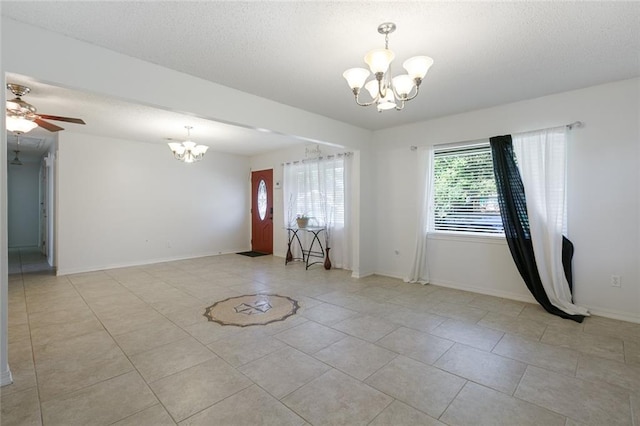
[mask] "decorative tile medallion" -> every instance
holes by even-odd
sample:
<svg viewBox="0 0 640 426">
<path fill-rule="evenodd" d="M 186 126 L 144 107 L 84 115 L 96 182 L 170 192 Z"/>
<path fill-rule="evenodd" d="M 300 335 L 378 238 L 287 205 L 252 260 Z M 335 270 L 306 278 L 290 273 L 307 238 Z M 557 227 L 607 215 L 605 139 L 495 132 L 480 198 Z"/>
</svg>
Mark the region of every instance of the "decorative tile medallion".
<svg viewBox="0 0 640 426">
<path fill-rule="evenodd" d="M 247 315 L 260 314 L 265 313 L 272 308 L 272 307 L 267 300 L 259 300 L 253 303 L 243 303 L 233 308 L 238 313 L 242 313 Z"/>
<path fill-rule="evenodd" d="M 289 297 L 272 294 L 254 294 L 234 297 L 219 301 L 206 308 L 204 315 L 210 321 L 223 325 L 230 325 L 242 327 L 257 325 L 264 325 L 283 320 L 295 314 L 299 308 L 299 302 Z"/>
</svg>

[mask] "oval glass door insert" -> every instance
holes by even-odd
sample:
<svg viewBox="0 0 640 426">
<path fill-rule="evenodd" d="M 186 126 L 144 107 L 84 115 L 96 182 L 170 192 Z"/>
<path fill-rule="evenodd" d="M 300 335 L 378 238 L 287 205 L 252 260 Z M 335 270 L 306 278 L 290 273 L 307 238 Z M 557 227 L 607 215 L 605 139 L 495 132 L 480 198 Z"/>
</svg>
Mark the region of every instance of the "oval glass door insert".
<svg viewBox="0 0 640 426">
<path fill-rule="evenodd" d="M 267 192 L 266 183 L 264 180 L 260 180 L 258 187 L 257 194 L 257 202 L 258 212 L 260 220 L 264 220 L 266 216 L 267 208 Z"/>
</svg>

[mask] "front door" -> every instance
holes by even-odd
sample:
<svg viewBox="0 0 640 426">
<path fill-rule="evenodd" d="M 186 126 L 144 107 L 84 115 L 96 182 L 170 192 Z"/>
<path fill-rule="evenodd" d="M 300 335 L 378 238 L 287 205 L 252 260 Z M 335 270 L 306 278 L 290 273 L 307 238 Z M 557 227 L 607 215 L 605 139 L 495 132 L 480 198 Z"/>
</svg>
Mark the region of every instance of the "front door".
<svg viewBox="0 0 640 426">
<path fill-rule="evenodd" d="M 252 250 L 258 252 L 271 254 L 273 251 L 273 189 L 272 185 L 273 179 L 273 169 L 252 172 L 251 183 L 252 205 L 251 209 L 252 215 Z"/>
</svg>

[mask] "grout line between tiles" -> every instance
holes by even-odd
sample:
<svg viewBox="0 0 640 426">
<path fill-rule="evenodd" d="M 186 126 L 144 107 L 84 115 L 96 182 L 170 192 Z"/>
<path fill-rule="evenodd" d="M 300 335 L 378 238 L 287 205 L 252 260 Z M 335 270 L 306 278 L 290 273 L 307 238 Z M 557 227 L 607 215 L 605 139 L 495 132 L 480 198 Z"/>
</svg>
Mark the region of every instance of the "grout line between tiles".
<svg viewBox="0 0 640 426">
<path fill-rule="evenodd" d="M 447 406 L 437 418 L 439 420 L 445 413 L 458 396 L 467 385 L 470 381 L 471 380 L 465 379 L 466 380 L 465 382 L 460 388 L 456 394 L 447 405 Z M 483 386 L 485 385 L 480 385 Z"/>
<path fill-rule="evenodd" d="M 28 308 L 28 303 L 26 295 L 26 291 L 24 285 L 24 276 L 21 272 L 21 280 L 20 278 L 22 292 L 22 296 L 25 302 L 25 311 L 27 318 L 27 325 L 29 332 L 29 340 L 31 351 L 31 357 L 36 383 L 36 392 L 38 400 L 40 415 L 41 424 L 44 424 L 44 419 L 42 405 L 42 401 L 40 397 L 40 393 L 38 376 L 38 372 L 36 367 L 35 352 L 33 343 L 33 339 L 31 331 L 31 320 Z M 21 269 L 22 271 L 22 266 L 21 255 L 19 251 Z"/>
<path fill-rule="evenodd" d="M 149 391 L 153 394 L 157 401 L 165 410 L 174 421 L 175 423 L 175 420 L 167 408 L 162 402 L 158 396 L 151 387 L 148 381 L 144 377 L 132 361 L 129 355 L 125 352 L 111 333 L 105 326 L 102 321 L 98 316 L 93 309 L 87 302 L 83 295 L 78 291 L 76 285 L 70 280 L 72 285 L 80 295 L 94 315 L 98 320 L 106 332 L 133 368 L 133 370 L 122 374 L 126 374 L 132 371 L 136 371 L 136 372 L 140 377 L 145 384 Z M 132 292 L 125 286 L 120 283 L 120 281 L 116 280 L 120 286 L 124 287 L 125 289 L 139 298 L 139 297 Z M 111 379 L 120 375 L 101 381 L 103 382 Z M 145 304 L 149 305 L 141 299 Z M 150 408 L 146 407 L 145 409 Z M 119 419 L 118 421 L 123 420 Z"/>
</svg>

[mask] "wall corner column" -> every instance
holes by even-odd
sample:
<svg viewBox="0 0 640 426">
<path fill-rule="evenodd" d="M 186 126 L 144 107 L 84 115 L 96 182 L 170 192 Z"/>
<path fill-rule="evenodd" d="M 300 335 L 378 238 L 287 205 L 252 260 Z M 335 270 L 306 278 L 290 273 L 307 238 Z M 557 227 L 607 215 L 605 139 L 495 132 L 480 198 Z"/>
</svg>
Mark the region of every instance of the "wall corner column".
<svg viewBox="0 0 640 426">
<path fill-rule="evenodd" d="M 13 382 L 11 373 L 8 362 L 8 241 L 7 232 L 2 232 L 0 238 L 0 386 L 5 386 Z M 2 135 L 3 144 L 0 150 L 0 181 L 4 183 L 0 187 L 0 229 L 8 230 L 7 213 L 7 141 L 5 124 L 5 120 L 0 120 L 0 131 Z M 6 94 L 3 89 L 0 99 L 3 105 L 6 103 Z M 2 74 L 3 87 L 6 84 L 4 71 Z"/>
</svg>

